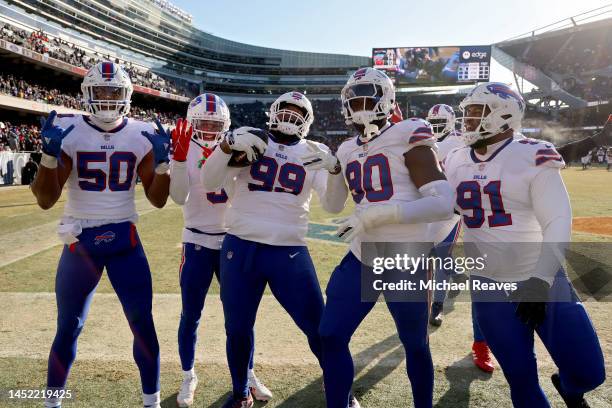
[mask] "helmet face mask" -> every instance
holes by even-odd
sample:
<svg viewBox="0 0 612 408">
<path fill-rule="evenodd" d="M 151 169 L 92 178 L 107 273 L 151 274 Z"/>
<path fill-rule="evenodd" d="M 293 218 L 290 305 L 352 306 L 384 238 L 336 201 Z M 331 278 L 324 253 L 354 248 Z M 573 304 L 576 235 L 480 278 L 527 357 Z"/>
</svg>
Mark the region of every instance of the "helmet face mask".
<svg viewBox="0 0 612 408">
<path fill-rule="evenodd" d="M 225 131 L 225 126 L 224 122 L 218 120 L 200 119 L 193 119 L 190 123 L 193 130 L 193 136 L 195 139 L 199 139 L 206 142 L 210 142 L 212 141 L 217 142 L 222 136 Z"/>
<path fill-rule="evenodd" d="M 97 64 L 88 71 L 82 83 L 81 88 L 83 95 L 85 108 L 95 118 L 103 122 L 113 122 L 129 114 L 133 89 L 129 76 L 122 67 L 111 62 L 102 62 Z"/>
<path fill-rule="evenodd" d="M 354 73 L 349 79 L 341 92 L 342 106 L 342 111 L 347 125 L 358 125 L 363 126 L 363 134 L 360 139 L 367 141 L 381 132 L 377 124 L 386 120 L 389 119 L 393 112 L 395 101 L 395 90 L 392 82 L 387 75 L 381 71 L 371 68 L 361 68 Z"/>
<path fill-rule="evenodd" d="M 209 93 L 205 93 L 196 97 L 190 102 L 187 113 L 187 120 L 193 130 L 193 138 L 197 140 L 202 140 L 206 146 L 217 144 L 221 140 L 224 133 L 229 130 L 231 123 L 229 110 L 223 99 L 214 94 Z"/>
<path fill-rule="evenodd" d="M 298 92 L 290 92 L 282 95 L 271 105 L 270 109 L 268 126 L 270 131 L 276 131 L 289 136 L 296 136 L 300 138 L 306 137 L 314 120 L 314 116 L 311 103 L 304 95 Z"/>
</svg>

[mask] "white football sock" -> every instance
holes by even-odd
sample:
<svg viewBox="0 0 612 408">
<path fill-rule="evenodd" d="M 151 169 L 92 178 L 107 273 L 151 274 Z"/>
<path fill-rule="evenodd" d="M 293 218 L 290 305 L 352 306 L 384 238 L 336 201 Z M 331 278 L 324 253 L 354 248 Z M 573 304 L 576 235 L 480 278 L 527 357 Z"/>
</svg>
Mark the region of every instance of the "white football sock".
<svg viewBox="0 0 612 408">
<path fill-rule="evenodd" d="M 192 369 L 185 371 L 183 371 L 184 380 L 185 379 L 196 377 L 195 371 L 193 367 Z"/>
<path fill-rule="evenodd" d="M 255 375 L 255 373 L 253 369 L 248 369 L 248 377 L 249 379 L 253 379 L 256 378 Z"/>
<path fill-rule="evenodd" d="M 160 391 L 157 392 L 153 394 L 144 394 L 143 392 L 143 402 L 145 406 L 149 406 L 157 404 L 160 404 L 161 401 L 160 396 Z"/>
</svg>

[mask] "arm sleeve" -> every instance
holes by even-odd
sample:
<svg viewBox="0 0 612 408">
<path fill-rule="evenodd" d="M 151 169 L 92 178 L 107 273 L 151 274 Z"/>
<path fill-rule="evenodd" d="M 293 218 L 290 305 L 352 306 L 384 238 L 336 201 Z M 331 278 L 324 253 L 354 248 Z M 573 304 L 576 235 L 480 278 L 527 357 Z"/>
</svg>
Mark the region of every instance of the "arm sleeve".
<svg viewBox="0 0 612 408">
<path fill-rule="evenodd" d="M 202 166 L 200 174 L 200 180 L 206 191 L 218 191 L 223 187 L 228 171 L 228 163 L 232 155 L 224 152 L 219 148 L 216 148 Z"/>
<path fill-rule="evenodd" d="M 183 162 L 178 162 L 172 159 L 170 167 L 170 181 L 169 192 L 170 196 L 175 203 L 179 205 L 183 205 L 187 198 L 189 191 L 189 179 L 187 167 L 187 161 Z"/>
<path fill-rule="evenodd" d="M 321 169 L 315 177 L 314 184 L 314 188 L 318 195 L 323 209 L 329 213 L 336 214 L 342 211 L 345 206 L 348 193 L 348 189 L 344 180 L 344 176 L 342 172 L 335 175 Z"/>
<path fill-rule="evenodd" d="M 400 204 L 400 222 L 408 224 L 426 223 L 450 219 L 453 215 L 454 194 L 453 190 L 447 180 L 436 180 L 419 187 L 422 198 L 413 201 Z"/>
<path fill-rule="evenodd" d="M 542 250 L 534 272 L 535 276 L 552 284 L 555 275 L 562 265 L 565 251 L 569 244 L 571 237 L 572 212 L 568 194 L 562 179 L 559 169 L 553 168 L 546 168 L 538 173 L 532 181 L 530 188 L 530 194 L 535 215 L 542 229 L 543 235 L 543 241 Z"/>
</svg>

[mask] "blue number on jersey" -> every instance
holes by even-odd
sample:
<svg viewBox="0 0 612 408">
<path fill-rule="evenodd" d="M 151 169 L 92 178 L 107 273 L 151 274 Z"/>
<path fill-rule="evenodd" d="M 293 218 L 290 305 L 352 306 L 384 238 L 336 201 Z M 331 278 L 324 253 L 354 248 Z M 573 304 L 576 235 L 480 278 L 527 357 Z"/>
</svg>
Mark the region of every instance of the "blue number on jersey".
<svg viewBox="0 0 612 408">
<path fill-rule="evenodd" d="M 248 187 L 250 191 L 266 191 L 283 192 L 298 195 L 302 192 L 306 176 L 306 172 L 303 167 L 294 163 L 286 163 L 281 166 L 280 169 L 276 160 L 267 156 L 263 156 L 259 161 L 251 166 L 250 173 L 253 180 L 261 182 L 261 184 L 252 183 L 248 183 Z M 274 187 L 277 177 L 277 172 L 280 186 Z"/>
<path fill-rule="evenodd" d="M 482 206 L 482 196 L 479 183 L 476 181 L 463 181 L 457 187 L 457 205 L 464 210 L 472 210 L 472 216 L 463 215 L 464 223 L 470 228 L 479 228 L 483 225 L 485 212 Z M 501 181 L 491 181 L 481 190 L 490 197 L 489 198 L 492 214 L 487 217 L 489 227 L 497 227 L 501 226 L 512 225 L 512 219 L 511 214 L 505 212 L 501 192 Z M 468 192 L 469 196 L 465 197 Z"/>
<path fill-rule="evenodd" d="M 382 154 L 378 154 L 367 157 L 363 165 L 358 161 L 353 161 L 347 164 L 345 174 L 353 199 L 356 203 L 360 203 L 364 197 L 371 202 L 376 202 L 389 200 L 393 196 L 394 192 L 390 167 L 387 157 Z M 375 189 L 372 182 L 373 172 L 375 168 L 378 170 L 380 189 Z"/>
<path fill-rule="evenodd" d="M 96 191 L 98 192 L 106 190 L 107 180 L 107 174 L 101 169 L 93 169 L 89 168 L 89 163 L 104 163 L 107 161 L 106 152 L 77 152 L 77 173 L 79 180 L 78 184 L 81 189 L 87 191 Z M 132 152 L 115 152 L 109 156 L 109 165 L 108 186 L 111 191 L 126 191 L 130 189 L 132 185 L 136 163 L 136 155 Z M 126 165 L 126 178 L 121 182 L 121 172 L 122 164 Z"/>
<path fill-rule="evenodd" d="M 209 201 L 213 204 L 220 204 L 225 203 L 228 201 L 228 197 L 224 189 L 220 189 L 222 190 L 218 193 L 212 192 L 205 193 L 208 200 Z"/>
</svg>

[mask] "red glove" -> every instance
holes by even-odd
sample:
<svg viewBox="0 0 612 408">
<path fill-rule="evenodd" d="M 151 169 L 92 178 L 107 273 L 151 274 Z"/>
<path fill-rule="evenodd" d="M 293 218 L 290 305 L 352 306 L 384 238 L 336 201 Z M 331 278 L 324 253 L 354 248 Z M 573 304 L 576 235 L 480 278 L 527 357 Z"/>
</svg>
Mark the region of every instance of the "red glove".
<svg viewBox="0 0 612 408">
<path fill-rule="evenodd" d="M 391 120 L 392 123 L 397 123 L 403 121 L 403 116 L 400 108 L 398 104 L 396 103 L 394 107 L 392 115 L 390 120 Z"/>
<path fill-rule="evenodd" d="M 178 119 L 175 129 L 172 130 L 171 135 L 172 142 L 173 160 L 180 162 L 186 161 L 193 130 L 186 120 L 182 119 Z"/>
</svg>

